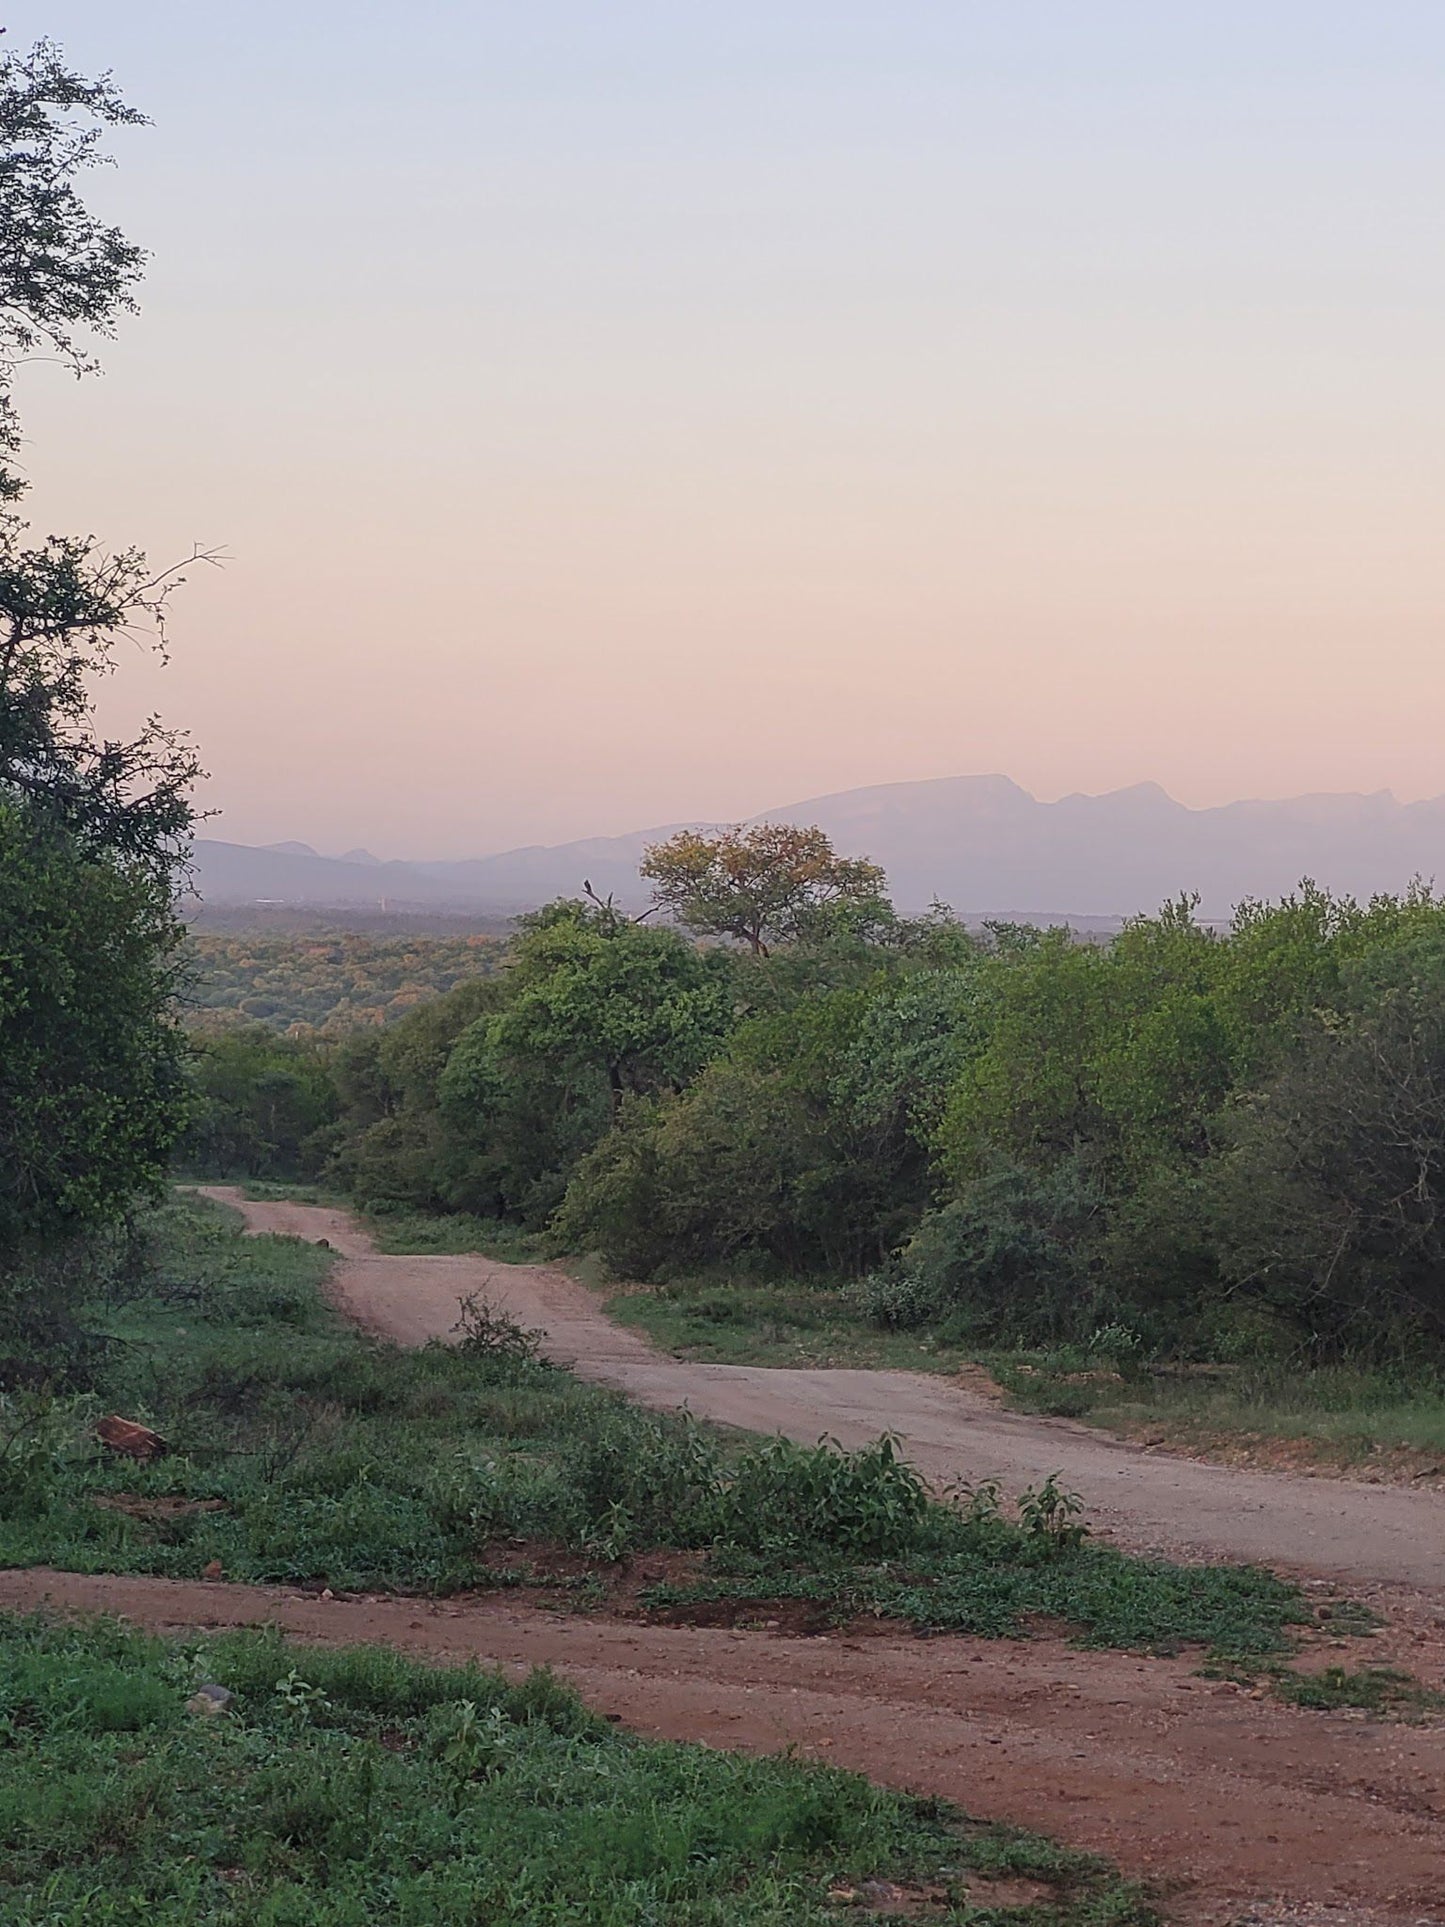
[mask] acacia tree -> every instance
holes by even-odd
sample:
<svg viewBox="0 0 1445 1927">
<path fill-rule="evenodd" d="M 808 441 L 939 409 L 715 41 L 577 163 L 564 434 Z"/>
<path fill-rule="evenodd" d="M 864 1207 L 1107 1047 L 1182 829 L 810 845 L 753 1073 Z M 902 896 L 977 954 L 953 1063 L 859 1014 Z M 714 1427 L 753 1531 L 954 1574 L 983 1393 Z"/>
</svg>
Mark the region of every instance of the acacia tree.
<svg viewBox="0 0 1445 1927">
<path fill-rule="evenodd" d="M 747 944 L 755 955 L 768 956 L 772 944 L 798 940 L 840 914 L 876 921 L 890 916 L 883 869 L 867 860 L 839 857 L 822 828 L 764 823 L 712 833 L 684 830 L 646 850 L 640 870 L 653 885 L 654 902 L 698 934 L 731 936 Z"/>
</svg>

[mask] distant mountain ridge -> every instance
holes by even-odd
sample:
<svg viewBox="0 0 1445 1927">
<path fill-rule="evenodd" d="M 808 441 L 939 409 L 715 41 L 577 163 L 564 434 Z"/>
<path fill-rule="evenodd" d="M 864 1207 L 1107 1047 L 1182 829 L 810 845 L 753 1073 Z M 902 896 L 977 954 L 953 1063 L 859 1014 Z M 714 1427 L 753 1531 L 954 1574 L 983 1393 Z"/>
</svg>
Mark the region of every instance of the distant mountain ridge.
<svg viewBox="0 0 1445 1927">
<path fill-rule="evenodd" d="M 1093 796 L 1073 794 L 1051 803 L 1039 801 L 1005 776 L 960 776 L 855 789 L 770 809 L 750 820 L 819 824 L 844 854 L 869 856 L 886 870 L 893 900 L 904 911 L 918 911 L 937 898 L 961 913 L 1109 920 L 1153 909 L 1182 891 L 1198 892 L 1205 917 L 1224 917 L 1241 898 L 1279 896 L 1306 877 L 1356 896 L 1403 889 L 1415 877 L 1445 877 L 1445 797 L 1403 805 L 1389 793 L 1327 793 L 1190 810 L 1151 782 Z M 260 848 L 203 838 L 196 844 L 196 888 L 204 901 L 219 904 L 266 902 L 307 906 L 513 912 L 581 891 L 584 879 L 624 904 L 640 904 L 647 894 L 637 867 L 645 847 L 679 826 L 671 825 L 615 837 L 525 847 L 482 858 L 453 861 L 380 861 L 361 849 L 333 859 L 292 841 Z"/>
</svg>

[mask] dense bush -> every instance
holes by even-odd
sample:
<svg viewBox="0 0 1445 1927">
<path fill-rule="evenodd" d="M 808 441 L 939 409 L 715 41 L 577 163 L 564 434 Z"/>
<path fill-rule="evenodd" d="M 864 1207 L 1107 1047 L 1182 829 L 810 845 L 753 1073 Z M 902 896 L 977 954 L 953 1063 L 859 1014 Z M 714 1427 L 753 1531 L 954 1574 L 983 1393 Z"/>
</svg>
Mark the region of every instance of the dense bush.
<svg viewBox="0 0 1445 1927">
<path fill-rule="evenodd" d="M 1100 1326 L 1128 1329 L 1143 1352 L 1237 1348 L 1242 1332 L 1289 1334 L 1312 1353 L 1445 1351 L 1440 1115 L 1445 1114 L 1445 905 L 1423 888 L 1360 905 L 1307 886 L 1278 904 L 1244 904 L 1227 932 L 1200 925 L 1188 900 L 1131 922 L 1107 944 L 1010 925 L 971 935 L 940 912 L 921 920 L 827 921 L 765 955 L 629 922 L 607 906 L 561 903 L 526 920 L 501 969 L 333 1052 L 336 1119 L 313 1134 L 296 1167 L 325 1150 L 328 1176 L 374 1210 L 452 1212 L 548 1231 L 558 1248 L 598 1251 L 615 1274 L 647 1281 L 764 1275 L 855 1280 L 857 1301 L 883 1326 L 945 1326 L 955 1338 L 990 1344 L 1090 1342 Z"/>
<path fill-rule="evenodd" d="M 1090 1268 L 1090 1230 L 1102 1203 L 1099 1187 L 1079 1160 L 1073 1158 L 1041 1172 L 1003 1163 L 965 1184 L 954 1198 L 927 1213 L 910 1239 L 888 1266 L 865 1281 L 859 1299 L 878 1323 L 900 1329 L 948 1321 L 957 1332 L 990 1344 L 1049 1343 L 1100 1317 L 1100 1284 Z"/>
<path fill-rule="evenodd" d="M 265 1177 L 313 1173 L 324 1151 L 323 1131 L 336 1115 L 336 1092 L 328 1066 L 315 1047 L 253 1024 L 224 1033 L 195 1048 L 192 1064 L 193 1102 L 187 1129 L 175 1152 L 178 1166 L 199 1175 L 238 1174 Z"/>
</svg>

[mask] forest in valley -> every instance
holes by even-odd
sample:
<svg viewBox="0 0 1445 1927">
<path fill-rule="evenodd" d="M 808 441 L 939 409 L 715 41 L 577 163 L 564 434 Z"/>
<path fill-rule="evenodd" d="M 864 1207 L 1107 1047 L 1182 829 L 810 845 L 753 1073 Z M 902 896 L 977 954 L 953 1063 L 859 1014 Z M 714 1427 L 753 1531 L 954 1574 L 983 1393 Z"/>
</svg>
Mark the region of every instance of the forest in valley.
<svg viewBox="0 0 1445 1927">
<path fill-rule="evenodd" d="M 338 927 L 285 933 L 253 931 L 238 932 L 191 928 L 187 933 L 182 1009 L 188 1030 L 215 1035 L 242 1024 L 260 1022 L 278 1030 L 336 1036 L 358 1026 L 390 1024 L 428 999 L 494 967 L 501 945 L 488 935 L 380 935 Z"/>
<path fill-rule="evenodd" d="M 883 1328 L 937 1331 L 974 1346 L 1094 1344 L 1116 1355 L 1422 1357 L 1440 1352 L 1445 1325 L 1445 903 L 1425 888 L 1360 904 L 1305 885 L 1284 901 L 1242 904 L 1227 931 L 1204 926 L 1185 897 L 1100 944 L 1059 930 L 997 924 L 972 933 L 941 906 L 922 918 L 895 914 L 875 866 L 838 858 L 820 832 L 767 826 L 709 837 L 687 833 L 651 851 L 645 867 L 662 917 L 635 918 L 585 895 L 524 916 L 494 969 L 463 978 L 392 1023 L 327 1038 L 245 1026 L 199 1044 L 184 1167 L 193 1171 L 320 1180 L 372 1213 L 464 1214 L 541 1233 L 556 1252 L 597 1252 L 616 1278 L 846 1281 L 861 1314 Z"/>
</svg>

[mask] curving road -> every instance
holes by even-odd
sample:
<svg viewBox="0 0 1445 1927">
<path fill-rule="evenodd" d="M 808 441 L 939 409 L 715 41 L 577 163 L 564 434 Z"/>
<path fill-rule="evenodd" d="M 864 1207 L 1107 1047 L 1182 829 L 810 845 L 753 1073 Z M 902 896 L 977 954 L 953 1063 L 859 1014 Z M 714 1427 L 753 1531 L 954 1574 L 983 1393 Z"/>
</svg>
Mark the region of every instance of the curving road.
<svg viewBox="0 0 1445 1927">
<path fill-rule="evenodd" d="M 1009 1493 L 1058 1471 L 1084 1498 L 1095 1526 L 1136 1549 L 1269 1564 L 1348 1583 L 1400 1584 L 1445 1595 L 1445 1496 L 1436 1492 L 1206 1464 L 1117 1441 L 1068 1421 L 1013 1413 L 946 1379 L 895 1371 L 737 1367 L 677 1360 L 654 1350 L 641 1336 L 607 1319 L 593 1293 L 555 1268 L 500 1264 L 481 1256 L 383 1256 L 348 1213 L 319 1207 L 247 1200 L 235 1187 L 205 1186 L 202 1194 L 242 1212 L 248 1229 L 329 1242 L 341 1256 L 331 1286 L 337 1303 L 366 1328 L 407 1346 L 452 1333 L 461 1297 L 476 1291 L 529 1327 L 542 1329 L 549 1358 L 655 1409 L 687 1407 L 700 1418 L 813 1443 L 826 1433 L 848 1447 L 892 1431 L 911 1460 L 936 1483 L 997 1478 Z"/>
</svg>

